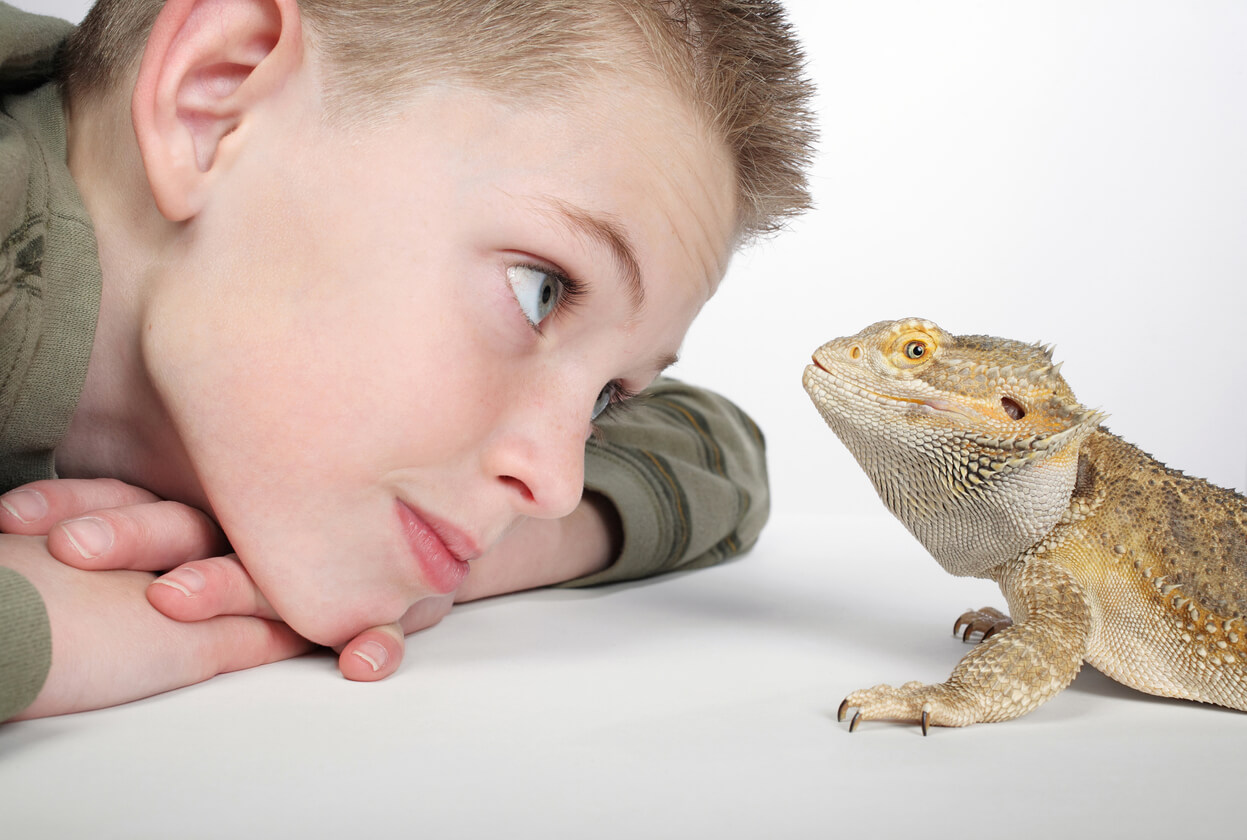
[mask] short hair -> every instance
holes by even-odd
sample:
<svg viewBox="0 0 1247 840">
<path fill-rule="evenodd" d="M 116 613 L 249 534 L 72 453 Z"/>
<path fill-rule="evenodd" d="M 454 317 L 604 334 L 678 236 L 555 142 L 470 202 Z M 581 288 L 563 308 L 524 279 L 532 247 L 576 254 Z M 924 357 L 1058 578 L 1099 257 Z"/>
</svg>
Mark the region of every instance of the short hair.
<svg viewBox="0 0 1247 840">
<path fill-rule="evenodd" d="M 730 149 L 737 174 L 737 235 L 742 241 L 773 232 L 811 205 L 806 181 L 815 134 L 810 102 L 814 89 L 805 74 L 804 56 L 779 3 L 774 0 L 299 0 L 309 42 L 327 66 L 326 107 L 328 119 L 350 123 L 383 119 L 418 83 L 459 79 L 491 92 L 516 92 L 555 99 L 570 83 L 600 73 L 649 70 L 695 107 L 707 126 Z M 100 94 L 123 81 L 136 63 L 164 0 L 99 0 L 67 42 L 62 55 L 62 77 L 70 98 Z"/>
</svg>

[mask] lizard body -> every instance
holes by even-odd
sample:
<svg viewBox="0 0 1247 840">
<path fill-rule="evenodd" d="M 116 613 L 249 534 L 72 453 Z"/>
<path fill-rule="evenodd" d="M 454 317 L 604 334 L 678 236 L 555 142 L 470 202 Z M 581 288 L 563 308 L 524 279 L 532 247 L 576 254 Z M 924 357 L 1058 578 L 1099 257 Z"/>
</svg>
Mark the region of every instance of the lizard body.
<svg viewBox="0 0 1247 840">
<path fill-rule="evenodd" d="M 1104 415 L 1079 405 L 1046 347 L 984 336 L 952 336 L 927 320 L 911 319 L 874 324 L 855 336 L 833 340 L 816 350 L 803 382 L 818 410 L 866 471 L 885 504 L 950 573 L 992 579 L 1001 587 L 1014 620 L 967 613 L 956 625 L 987 632 L 942 685 L 879 686 L 850 694 L 840 709 L 857 708 L 854 721 L 886 718 L 949 726 L 1008 719 L 1028 712 L 1066 687 L 1085 661 L 1119 682 L 1142 691 L 1247 710 L 1247 501 L 1242 496 L 1167 467 L 1102 427 Z"/>
</svg>

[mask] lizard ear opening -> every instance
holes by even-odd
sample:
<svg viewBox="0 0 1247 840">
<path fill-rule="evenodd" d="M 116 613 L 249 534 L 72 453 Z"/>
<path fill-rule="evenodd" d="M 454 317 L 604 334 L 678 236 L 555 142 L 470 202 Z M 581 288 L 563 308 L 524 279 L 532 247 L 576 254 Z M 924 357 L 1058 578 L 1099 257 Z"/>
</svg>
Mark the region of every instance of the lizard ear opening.
<svg viewBox="0 0 1247 840">
<path fill-rule="evenodd" d="M 1007 415 L 1014 421 L 1020 420 L 1026 415 L 1026 411 L 1020 403 L 1007 396 L 1001 397 L 1001 405 Z"/>
</svg>

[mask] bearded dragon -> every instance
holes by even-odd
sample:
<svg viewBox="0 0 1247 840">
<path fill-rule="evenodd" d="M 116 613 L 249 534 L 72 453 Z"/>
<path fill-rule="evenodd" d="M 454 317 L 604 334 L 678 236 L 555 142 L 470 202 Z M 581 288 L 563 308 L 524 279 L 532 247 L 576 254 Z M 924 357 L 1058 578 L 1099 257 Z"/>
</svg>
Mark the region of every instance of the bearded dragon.
<svg viewBox="0 0 1247 840">
<path fill-rule="evenodd" d="M 1236 493 L 1167 467 L 1102 426 L 1106 415 L 1078 404 L 1047 347 L 985 336 L 953 336 L 925 319 L 879 323 L 821 346 L 804 372 L 803 385 L 825 420 L 865 470 L 885 504 L 949 573 L 991 579 L 1000 586 L 1014 620 L 991 609 L 961 615 L 953 629 L 985 636 L 942 684 L 882 685 L 848 694 L 838 711 L 840 721 L 855 707 L 850 732 L 863 720 L 892 719 L 948 727 L 1023 716 L 1067 687 L 1085 661 L 1111 678 L 1144 692 L 1247 710 L 1247 500 Z"/>
</svg>

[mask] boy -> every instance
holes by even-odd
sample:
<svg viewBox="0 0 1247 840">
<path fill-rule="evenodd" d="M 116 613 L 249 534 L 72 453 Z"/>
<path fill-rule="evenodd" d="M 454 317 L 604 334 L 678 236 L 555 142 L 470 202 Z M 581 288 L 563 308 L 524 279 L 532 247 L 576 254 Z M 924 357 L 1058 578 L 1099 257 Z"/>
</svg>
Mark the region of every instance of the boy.
<svg viewBox="0 0 1247 840">
<path fill-rule="evenodd" d="M 63 90 L 53 75 L 62 27 L 1 6 L 5 223 L 3 489 L 54 476 L 121 479 L 124 483 L 42 482 L 4 496 L 0 522 L 8 532 L 43 533 L 59 515 L 163 498 L 180 504 L 104 510 L 53 531 L 50 540 L 3 535 L 0 602 L 9 636 L 0 645 L 7 692 L 0 718 L 58 713 L 116 703 L 322 645 L 341 646 L 347 676 L 390 673 L 401 654 L 401 634 L 436 622 L 454 601 L 571 580 L 582 585 L 708 565 L 751 545 L 768 511 L 760 436 L 745 417 L 715 396 L 660 382 L 647 405 L 612 421 L 585 447 L 594 418 L 647 386 L 673 359 L 689 323 L 719 283 L 733 247 L 802 207 L 810 127 L 798 53 L 773 2 L 668 3 L 651 0 L 354 3 L 349 0 L 103 0 L 62 50 Z M 126 537 L 133 525 L 166 529 L 153 559 Z M 112 566 L 165 571 L 176 552 L 198 560 L 158 580 L 141 571 L 84 571 Z M 191 507 L 211 513 L 236 554 L 211 558 L 226 547 Z"/>
</svg>

